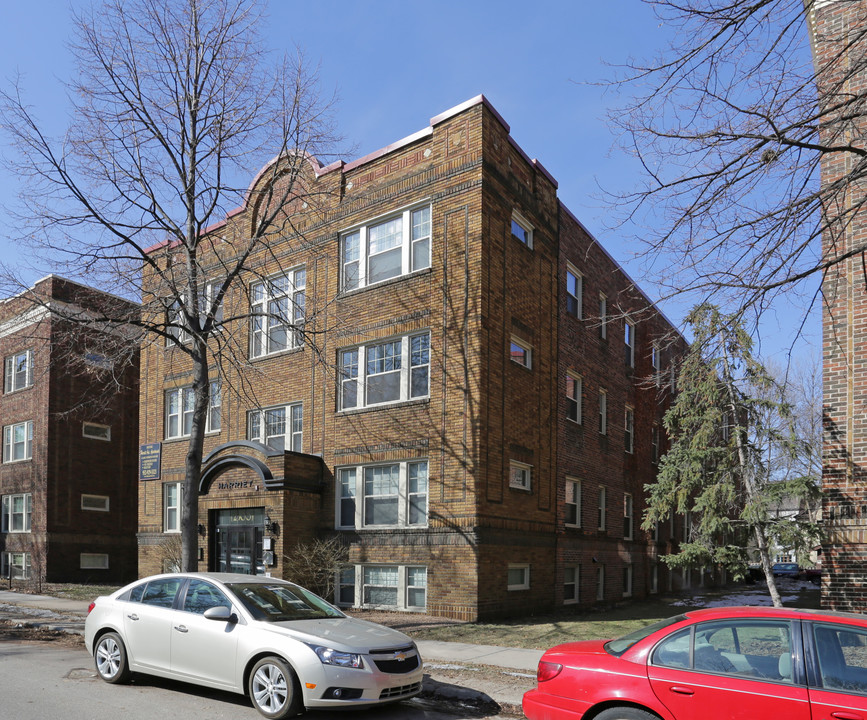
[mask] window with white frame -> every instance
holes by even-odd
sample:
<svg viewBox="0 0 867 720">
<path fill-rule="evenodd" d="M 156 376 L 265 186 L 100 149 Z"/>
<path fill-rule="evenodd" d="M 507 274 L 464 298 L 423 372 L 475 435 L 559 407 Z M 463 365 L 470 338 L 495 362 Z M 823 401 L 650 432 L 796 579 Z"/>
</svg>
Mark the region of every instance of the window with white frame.
<svg viewBox="0 0 867 720">
<path fill-rule="evenodd" d="M 629 321 L 625 321 L 624 324 L 625 360 L 628 367 L 634 367 L 635 325 Z"/>
<path fill-rule="evenodd" d="M 623 597 L 631 597 L 633 593 L 633 564 L 629 563 L 623 566 L 623 586 L 622 591 Z"/>
<path fill-rule="evenodd" d="M 181 505 L 183 494 L 183 486 L 181 482 L 172 482 L 163 484 L 163 532 L 168 533 L 175 533 L 180 532 L 181 510 Z"/>
<path fill-rule="evenodd" d="M 602 601 L 605 597 L 605 565 L 597 565 L 596 576 L 596 601 Z"/>
<path fill-rule="evenodd" d="M 87 438 L 105 441 L 111 441 L 111 426 L 89 422 L 83 422 L 82 427 L 82 436 Z"/>
<path fill-rule="evenodd" d="M 306 270 L 303 266 L 268 280 L 254 283 L 251 287 L 251 313 L 250 356 L 256 358 L 274 354 L 302 346 L 305 314 Z"/>
<path fill-rule="evenodd" d="M 633 540 L 633 496 L 629 493 L 624 494 L 623 511 L 623 536 L 625 540 Z"/>
<path fill-rule="evenodd" d="M 165 438 L 170 439 L 187 437 L 191 434 L 195 402 L 195 392 L 193 387 L 189 386 L 165 391 Z M 209 387 L 209 403 L 206 418 L 205 432 L 218 432 L 221 427 L 221 385 L 219 381 L 212 381 Z"/>
<path fill-rule="evenodd" d="M 101 553 L 80 553 L 80 569 L 109 569 L 109 555 Z"/>
<path fill-rule="evenodd" d="M 507 572 L 507 588 L 509 591 L 526 590 L 530 588 L 530 564 L 509 564 Z"/>
<path fill-rule="evenodd" d="M 336 473 L 337 491 L 337 528 L 406 527 L 423 527 L 427 525 L 428 502 L 428 460 L 417 460 L 392 463 L 338 468 Z"/>
<path fill-rule="evenodd" d="M 341 290 L 348 291 L 371 285 L 427 268 L 431 266 L 431 207 L 427 206 L 406 209 L 392 216 L 359 227 L 341 236 Z"/>
<path fill-rule="evenodd" d="M 189 342 L 191 336 L 189 330 L 188 324 L 184 316 L 183 307 L 185 296 L 181 295 L 172 302 L 168 312 L 168 334 L 167 345 Z M 200 287 L 198 307 L 199 315 L 199 328 L 203 327 L 207 321 L 208 315 L 213 301 L 219 291 L 220 285 L 216 283 L 207 283 Z M 221 323 L 223 318 L 223 308 L 222 302 L 215 308 L 214 317 L 215 324 Z"/>
<path fill-rule="evenodd" d="M 656 465 L 659 461 L 659 428 L 657 424 L 653 424 L 651 431 L 651 462 Z"/>
<path fill-rule="evenodd" d="M 534 227 L 522 215 L 515 210 L 513 210 L 511 222 L 511 235 L 523 244 L 529 248 L 533 248 L 533 235 Z"/>
<path fill-rule="evenodd" d="M 579 319 L 583 317 L 583 277 L 574 266 L 568 263 L 566 274 L 567 313 Z"/>
<path fill-rule="evenodd" d="M 427 566 L 382 565 L 350 565 L 339 570 L 335 591 L 335 604 L 345 607 L 383 608 L 420 612 L 426 610 L 427 582 Z"/>
<path fill-rule="evenodd" d="M 607 525 L 606 520 L 607 491 L 605 486 L 600 486 L 598 494 L 598 507 L 597 526 L 598 530 L 605 530 Z"/>
<path fill-rule="evenodd" d="M 340 395 L 339 400 L 341 410 L 369 407 L 404 401 L 429 398 L 430 386 L 430 332 L 425 332 L 364 345 L 340 351 L 339 358 Z"/>
<path fill-rule="evenodd" d="M 32 503 L 32 493 L 22 493 L 20 494 L 6 495 L 2 497 L 2 521 L 0 527 L 3 533 L 31 533 Z"/>
<path fill-rule="evenodd" d="M 509 477 L 509 487 L 524 490 L 530 490 L 532 485 L 532 466 L 518 461 L 510 460 Z"/>
<path fill-rule="evenodd" d="M 607 435 L 607 391 L 600 388 L 598 398 L 599 433 L 603 435 Z"/>
<path fill-rule="evenodd" d="M 31 557 L 30 553 L 22 552 L 2 552 L 2 576 L 6 578 L 10 577 L 23 580 L 30 579 L 31 575 Z"/>
<path fill-rule="evenodd" d="M 581 527 L 581 507 L 582 503 L 581 490 L 581 481 L 567 478 L 565 485 L 565 524 L 574 527 Z"/>
<path fill-rule="evenodd" d="M 303 442 L 303 407 L 301 403 L 281 407 L 252 410 L 247 413 L 247 439 L 258 442 L 279 451 L 290 450 L 296 452 L 302 452 Z"/>
<path fill-rule="evenodd" d="M 607 297 L 603 294 L 599 294 L 599 325 L 600 337 L 607 340 L 608 309 L 607 311 Z"/>
<path fill-rule="evenodd" d="M 657 342 L 653 342 L 651 349 L 651 362 L 653 370 L 654 382 L 658 388 L 661 384 L 661 350 Z"/>
<path fill-rule="evenodd" d="M 513 336 L 510 341 L 510 360 L 529 369 L 532 367 L 532 349 L 529 344 Z"/>
<path fill-rule="evenodd" d="M 630 454 L 632 454 L 634 450 L 634 412 L 633 408 L 627 406 L 625 409 L 624 420 L 624 441 L 625 451 Z"/>
<path fill-rule="evenodd" d="M 110 506 L 110 501 L 109 496 L 88 494 L 81 494 L 81 509 L 86 511 L 109 512 Z"/>
<path fill-rule="evenodd" d="M 582 381 L 581 377 L 567 371 L 566 378 L 567 419 L 568 419 L 581 425 L 582 419 Z"/>
<path fill-rule="evenodd" d="M 33 382 L 33 373 L 32 369 L 33 361 L 33 355 L 31 350 L 26 350 L 5 358 L 5 371 L 4 392 L 9 393 L 17 391 L 31 386 Z"/>
<path fill-rule="evenodd" d="M 576 604 L 579 600 L 580 576 L 580 566 L 575 565 L 564 567 L 564 579 L 563 588 L 564 604 Z"/>
<path fill-rule="evenodd" d="M 11 425 L 4 426 L 4 435 L 3 462 L 8 463 L 32 459 L 33 424 L 32 420 Z"/>
</svg>

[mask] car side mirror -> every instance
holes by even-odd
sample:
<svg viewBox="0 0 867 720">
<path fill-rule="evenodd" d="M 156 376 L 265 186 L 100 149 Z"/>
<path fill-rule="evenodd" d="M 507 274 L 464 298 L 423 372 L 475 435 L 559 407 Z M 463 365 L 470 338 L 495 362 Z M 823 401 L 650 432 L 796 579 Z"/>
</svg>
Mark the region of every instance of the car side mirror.
<svg viewBox="0 0 867 720">
<path fill-rule="evenodd" d="M 215 606 L 207 609 L 204 613 L 204 617 L 209 620 L 221 621 L 231 623 L 237 623 L 239 618 L 232 612 L 230 607 L 224 606 Z"/>
</svg>

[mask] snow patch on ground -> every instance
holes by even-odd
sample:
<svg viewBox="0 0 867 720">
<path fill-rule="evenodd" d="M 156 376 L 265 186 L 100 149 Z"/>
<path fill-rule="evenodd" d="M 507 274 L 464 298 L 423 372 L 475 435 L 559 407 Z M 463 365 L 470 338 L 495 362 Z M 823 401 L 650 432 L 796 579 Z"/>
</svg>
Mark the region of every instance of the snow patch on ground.
<svg viewBox="0 0 867 720">
<path fill-rule="evenodd" d="M 752 587 L 743 588 L 718 596 L 706 597 L 697 592 L 692 596 L 673 601 L 671 606 L 697 606 L 710 608 L 717 607 L 740 606 L 771 606 L 772 602 L 766 585 L 762 582 Z M 788 581 L 784 583 L 778 581 L 778 588 L 783 603 L 789 604 L 797 603 L 802 590 L 816 587 L 807 581 Z"/>
</svg>

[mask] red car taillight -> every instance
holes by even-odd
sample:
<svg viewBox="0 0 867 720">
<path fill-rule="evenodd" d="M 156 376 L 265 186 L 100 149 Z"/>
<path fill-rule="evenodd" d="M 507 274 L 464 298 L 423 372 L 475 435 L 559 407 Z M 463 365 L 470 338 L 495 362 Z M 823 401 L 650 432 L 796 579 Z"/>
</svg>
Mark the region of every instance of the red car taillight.
<svg viewBox="0 0 867 720">
<path fill-rule="evenodd" d="M 88 616 L 95 607 L 95 602 L 92 601 L 89 605 L 88 607 L 87 614 L 88 612 Z"/>
<path fill-rule="evenodd" d="M 553 663 L 544 661 L 540 661 L 537 671 L 537 681 L 542 682 L 553 679 L 555 677 L 560 673 L 563 667 L 561 664 Z"/>
</svg>

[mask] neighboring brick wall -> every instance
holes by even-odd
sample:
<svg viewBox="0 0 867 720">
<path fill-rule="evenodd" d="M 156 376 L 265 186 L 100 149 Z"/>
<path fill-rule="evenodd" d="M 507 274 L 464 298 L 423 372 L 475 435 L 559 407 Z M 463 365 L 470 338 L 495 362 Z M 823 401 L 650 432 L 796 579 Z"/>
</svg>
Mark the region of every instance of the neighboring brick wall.
<svg viewBox="0 0 867 720">
<path fill-rule="evenodd" d="M 823 283 L 824 415 L 823 493 L 823 520 L 826 532 L 822 560 L 825 571 L 822 588 L 822 605 L 827 608 L 861 612 L 867 600 L 867 446 L 867 357 L 865 351 L 867 320 L 867 289 L 863 272 L 864 253 L 859 253 L 829 269 Z M 842 49 L 842 40 L 850 32 L 863 32 L 867 17 L 867 2 L 836 2 L 818 3 L 812 17 L 814 59 L 818 67 L 832 60 Z M 844 253 L 866 241 L 867 231 L 863 211 L 844 227 L 834 224 L 823 234 L 823 251 L 831 255 Z M 863 70 L 833 89 L 852 68 L 844 53 L 837 63 L 836 72 L 824 77 L 819 92 L 829 105 L 835 101 L 834 93 L 864 95 L 867 79 Z M 867 122 L 860 115 L 854 122 L 831 121 L 822 131 L 825 142 L 862 144 Z M 822 183 L 828 187 L 849 171 L 852 158 L 840 153 L 822 157 Z M 838 197 L 833 205 L 846 213 L 864 198 L 865 187 L 850 187 L 848 197 Z"/>
</svg>

